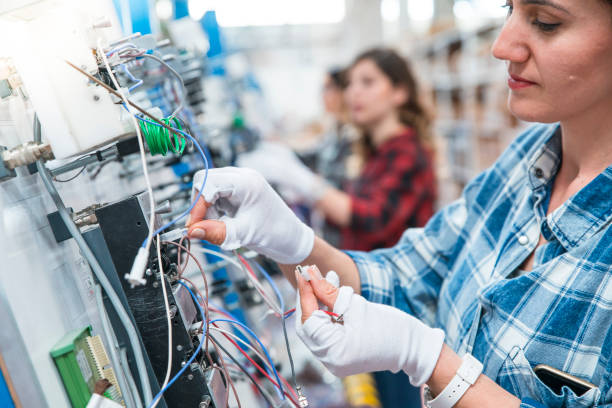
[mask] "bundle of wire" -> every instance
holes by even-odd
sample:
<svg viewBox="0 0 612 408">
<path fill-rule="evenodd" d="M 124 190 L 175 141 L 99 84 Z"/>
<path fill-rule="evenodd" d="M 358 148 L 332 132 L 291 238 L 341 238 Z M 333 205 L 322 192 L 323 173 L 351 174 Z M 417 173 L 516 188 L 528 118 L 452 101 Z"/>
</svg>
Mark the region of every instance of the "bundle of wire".
<svg viewBox="0 0 612 408">
<path fill-rule="evenodd" d="M 174 116 L 182 107 L 182 103 L 169 118 L 162 119 L 162 122 L 175 132 L 173 143 L 168 129 L 139 115 L 134 114 L 135 118 L 139 120 L 139 127 L 152 155 L 159 154 L 165 155 L 170 150 L 177 154 L 182 154 L 186 145 L 185 137 L 192 141 L 203 158 L 206 172 L 203 183 L 190 207 L 179 216 L 148 236 L 142 245 L 143 248 L 148 246 L 151 237 L 157 235 L 177 222 L 188 214 L 194 208 L 202 193 L 208 177 L 209 164 L 206 155 L 195 139 L 183 130 L 180 123 Z M 215 329 L 222 333 L 253 365 L 277 387 L 282 399 L 287 395 L 297 407 L 296 396 L 291 387 L 287 387 L 294 394 L 290 397 L 283 388 L 283 382 L 288 385 L 286 379 L 282 382 L 266 349 L 253 331 L 229 314 L 225 314 L 229 319 L 215 319 L 211 321 L 205 317 L 207 329 L 203 331 L 207 342 L 209 337 L 209 324 L 213 324 Z M 283 329 L 291 366 L 294 384 L 296 384 L 295 373 L 292 360 L 284 321 L 287 317 L 284 310 L 284 303 L 281 295 L 269 275 L 258 265 L 261 271 L 272 287 L 279 300 L 280 306 L 270 299 L 246 261 L 236 253 L 242 264 L 216 251 L 212 251 L 236 264 L 245 271 L 272 311 L 282 319 Z M 253 337 L 265 355 L 265 360 L 260 353 L 256 353 L 266 365 L 265 370 L 255 363 L 228 334 L 217 326 L 218 322 L 223 322 L 238 326 Z M 180 75 L 156 56 L 145 54 L 130 44 L 119 50 L 110 51 L 107 55 L 111 55 L 115 52 L 120 51 L 121 56 L 129 58 L 140 57 L 148 57 L 156 60 L 166 66 L 179 80 L 184 92 L 184 86 Z M 202 347 L 202 341 L 186 365 L 169 381 L 167 376 L 162 389 L 153 400 L 155 406 L 166 389 L 170 387 L 199 353 Z M 207 315 L 191 290 L 184 283 L 180 282 L 188 290 L 200 309 L 203 317 Z M 128 70 L 124 69 L 131 80 L 139 82 L 130 89 L 135 88 L 141 84 L 141 80 L 137 80 Z M 268 403 L 271 403 L 256 382 L 249 375 Z M 271 378 L 269 370 L 273 372 L 276 382 Z M 171 362 L 171 355 L 169 355 L 169 365 Z M 233 389 L 239 404 L 238 396 Z M 220 346 L 216 342 L 212 343 L 216 346 Z M 180 138 L 177 134 L 181 135 L 185 138 Z M 227 378 L 232 386 L 231 379 Z"/>
<path fill-rule="evenodd" d="M 204 162 L 205 168 L 205 173 L 204 180 L 190 206 L 177 217 L 159 228 L 153 233 L 153 236 L 158 234 L 177 223 L 180 220 L 187 216 L 195 206 L 202 195 L 205 186 L 208 179 L 209 165 L 206 155 L 199 144 L 192 136 L 180 129 L 171 127 L 173 131 L 178 133 L 190 140 L 199 152 Z M 141 121 L 153 126 L 161 127 L 162 126 L 141 116 L 135 115 L 136 118 Z M 148 238 L 142 243 L 141 247 L 146 247 Z"/>
<path fill-rule="evenodd" d="M 150 151 L 151 155 L 155 155 L 160 154 L 165 156 L 169 150 L 178 155 L 181 155 L 184 151 L 186 146 L 186 142 L 185 138 L 181 138 L 176 134 L 174 134 L 174 143 L 171 143 L 171 136 L 169 130 L 153 122 L 140 120 L 139 125 Z M 169 118 L 160 119 L 164 124 L 177 130 L 182 130 L 182 127 L 177 118 L 169 117 Z"/>
<path fill-rule="evenodd" d="M 198 300 L 205 310 L 221 314 L 224 318 L 216 319 L 206 320 L 207 329 L 203 330 L 204 321 L 200 326 L 203 333 L 208 333 L 207 340 L 212 330 L 219 332 L 231 343 L 235 346 L 238 351 L 265 377 L 275 386 L 281 398 L 287 397 L 295 406 L 299 406 L 296 401 L 297 396 L 287 381 L 276 370 L 268 352 L 265 347 L 252 330 L 242 323 L 229 312 L 215 305 L 209 304 L 208 295 L 205 296 L 200 293 L 195 284 L 183 276 L 185 269 L 190 258 L 194 260 L 202 276 L 207 294 L 208 292 L 208 286 L 206 277 L 203 268 L 197 259 L 188 248 L 183 245 L 184 237 L 178 243 L 170 241 L 163 243 L 173 245 L 177 247 L 188 254 L 187 261 L 183 264 L 179 252 L 179 265 L 178 269 L 180 279 L 189 283 L 197 295 Z M 265 364 L 263 368 L 252 359 L 245 351 L 234 339 L 241 343 L 246 345 L 246 349 L 253 351 L 261 360 Z M 259 385 L 250 375 L 245 369 L 245 373 L 270 406 L 273 406 L 270 399 Z M 230 331 L 223 329 L 217 325 L 221 323 L 229 323 L 245 335 L 241 338 Z M 218 342 L 212 341 L 220 348 L 235 362 L 239 363 L 232 355 L 227 353 Z M 247 343 L 245 340 L 250 338 L 256 341 L 251 344 Z M 213 253 L 225 256 L 225 255 L 212 250 Z M 291 394 L 291 395 L 284 389 L 283 383 Z"/>
</svg>

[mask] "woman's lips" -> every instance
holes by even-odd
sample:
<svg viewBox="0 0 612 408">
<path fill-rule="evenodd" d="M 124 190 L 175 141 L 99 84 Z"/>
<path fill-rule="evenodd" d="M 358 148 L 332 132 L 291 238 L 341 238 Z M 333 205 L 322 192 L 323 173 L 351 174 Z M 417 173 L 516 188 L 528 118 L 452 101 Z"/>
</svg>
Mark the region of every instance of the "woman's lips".
<svg viewBox="0 0 612 408">
<path fill-rule="evenodd" d="M 508 86 L 513 90 L 515 90 L 527 88 L 536 84 L 535 82 L 529 81 L 516 75 L 511 74 L 508 80 Z"/>
</svg>

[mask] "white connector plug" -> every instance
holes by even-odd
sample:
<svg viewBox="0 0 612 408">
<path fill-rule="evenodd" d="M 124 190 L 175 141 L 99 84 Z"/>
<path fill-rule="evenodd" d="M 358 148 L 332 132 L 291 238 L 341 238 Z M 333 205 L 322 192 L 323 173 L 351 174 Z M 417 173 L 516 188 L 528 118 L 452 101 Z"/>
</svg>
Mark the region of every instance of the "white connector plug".
<svg viewBox="0 0 612 408">
<path fill-rule="evenodd" d="M 310 281 L 312 278 L 312 276 L 315 276 L 322 280 L 322 276 L 320 271 L 316 265 L 308 265 L 304 266 L 298 265 L 296 268 L 297 270 L 300 274 L 306 281 Z"/>
<path fill-rule="evenodd" d="M 132 289 L 133 287 L 143 285 L 147 282 L 144 278 L 145 270 L 149 257 L 148 251 L 145 247 L 141 247 L 138 252 L 131 269 L 130 273 L 126 274 L 124 278 L 130 282 Z"/>
<path fill-rule="evenodd" d="M 185 235 L 187 234 L 188 228 L 178 228 L 180 229 L 175 229 L 168 232 L 160 235 L 160 240 L 163 241 L 174 241 L 181 238 Z"/>
<path fill-rule="evenodd" d="M 298 404 L 300 407 L 301 408 L 305 408 L 309 407 L 309 403 L 306 397 L 303 393 L 301 387 L 302 386 L 297 386 L 296 389 L 298 397 Z"/>
</svg>

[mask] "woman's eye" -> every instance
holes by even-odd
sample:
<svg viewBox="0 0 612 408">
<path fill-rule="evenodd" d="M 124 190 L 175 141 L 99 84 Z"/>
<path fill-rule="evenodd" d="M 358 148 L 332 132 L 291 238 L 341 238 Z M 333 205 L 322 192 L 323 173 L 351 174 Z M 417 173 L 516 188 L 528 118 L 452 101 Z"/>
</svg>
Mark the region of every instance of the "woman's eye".
<svg viewBox="0 0 612 408">
<path fill-rule="evenodd" d="M 556 30 L 561 24 L 559 23 L 554 23 L 554 24 L 542 22 L 536 19 L 533 23 L 537 28 L 544 32 L 552 32 Z"/>
<path fill-rule="evenodd" d="M 507 9 L 507 16 L 509 16 L 511 15 L 513 10 L 513 6 L 511 2 L 507 2 L 506 4 L 501 7 Z"/>
</svg>

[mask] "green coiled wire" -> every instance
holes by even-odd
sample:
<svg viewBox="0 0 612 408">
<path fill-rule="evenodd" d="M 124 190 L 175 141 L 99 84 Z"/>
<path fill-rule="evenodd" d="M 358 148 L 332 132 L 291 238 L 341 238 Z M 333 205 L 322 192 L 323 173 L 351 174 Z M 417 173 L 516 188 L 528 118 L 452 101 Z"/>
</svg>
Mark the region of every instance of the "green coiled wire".
<svg viewBox="0 0 612 408">
<path fill-rule="evenodd" d="M 139 125 L 150 151 L 151 155 L 161 154 L 165 156 L 169 150 L 178 155 L 182 154 L 186 146 L 186 141 L 184 138 L 180 138 L 176 133 L 171 136 L 169 129 L 143 121 L 139 121 Z M 182 130 L 180 122 L 174 117 L 170 118 L 165 118 L 161 120 L 164 124 Z M 171 137 L 174 136 L 174 144 L 171 143 Z"/>
</svg>

